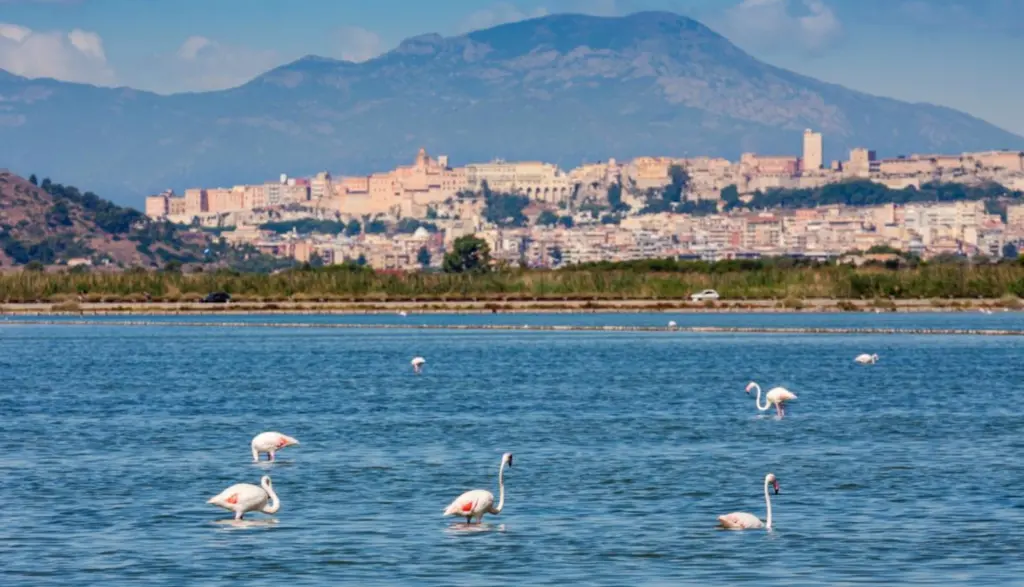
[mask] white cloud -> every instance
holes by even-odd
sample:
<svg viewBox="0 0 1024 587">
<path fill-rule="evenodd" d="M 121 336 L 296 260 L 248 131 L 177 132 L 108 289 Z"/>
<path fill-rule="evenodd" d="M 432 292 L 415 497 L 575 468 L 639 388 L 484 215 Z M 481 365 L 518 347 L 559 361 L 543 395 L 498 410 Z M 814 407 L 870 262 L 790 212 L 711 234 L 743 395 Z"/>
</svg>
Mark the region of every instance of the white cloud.
<svg viewBox="0 0 1024 587">
<path fill-rule="evenodd" d="M 528 12 L 522 10 L 508 2 L 500 2 L 486 9 L 479 10 L 471 14 L 459 24 L 459 33 L 469 32 L 508 23 L 544 16 L 550 13 L 546 8 L 540 7 Z"/>
<path fill-rule="evenodd" d="M 362 62 L 378 56 L 384 52 L 383 42 L 379 35 L 371 31 L 359 27 L 345 26 L 339 30 L 340 59 L 355 62 Z"/>
<path fill-rule="evenodd" d="M 172 55 L 159 56 L 138 80 L 138 87 L 162 93 L 217 90 L 238 86 L 281 63 L 282 59 L 278 52 L 225 44 L 202 36 L 189 36 Z"/>
<path fill-rule="evenodd" d="M 102 61 L 106 61 L 102 40 L 98 34 L 78 29 L 74 29 L 69 33 L 68 38 L 74 47 L 84 54 L 94 59 Z"/>
<path fill-rule="evenodd" d="M 214 45 L 212 41 L 202 36 L 191 36 L 182 44 L 177 53 L 179 58 L 188 61 L 194 61 L 198 56 L 199 52 L 203 49 Z"/>
<path fill-rule="evenodd" d="M 75 29 L 68 33 L 58 32 L 40 32 L 18 25 L 0 23 L 0 68 L 21 76 L 32 78 L 53 78 L 58 80 L 103 85 L 114 85 L 116 77 L 106 58 L 101 37 L 97 33 Z"/>
<path fill-rule="evenodd" d="M 718 24 L 722 31 L 734 41 L 742 45 L 751 45 L 766 49 L 774 49 L 794 46 L 808 52 L 821 52 L 841 38 L 843 27 L 836 15 L 824 0 L 744 0 L 736 6 L 728 10 Z"/>
</svg>

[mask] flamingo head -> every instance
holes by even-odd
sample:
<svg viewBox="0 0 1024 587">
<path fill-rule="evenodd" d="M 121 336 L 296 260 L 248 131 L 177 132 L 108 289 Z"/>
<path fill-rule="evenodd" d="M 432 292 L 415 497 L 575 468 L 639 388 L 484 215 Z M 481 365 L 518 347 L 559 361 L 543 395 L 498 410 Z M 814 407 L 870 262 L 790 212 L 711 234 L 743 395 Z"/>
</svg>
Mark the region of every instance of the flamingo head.
<svg viewBox="0 0 1024 587">
<path fill-rule="evenodd" d="M 873 354 L 872 357 L 873 360 L 876 361 L 879 359 L 879 355 L 877 354 Z"/>
<path fill-rule="evenodd" d="M 503 454 L 502 461 L 503 466 L 506 465 L 512 468 L 513 460 L 513 455 L 510 451 Z"/>
<path fill-rule="evenodd" d="M 745 389 L 746 393 L 750 393 L 752 389 L 756 388 L 756 383 L 754 382 L 750 382 L 746 387 Z"/>
<path fill-rule="evenodd" d="M 272 484 L 270 476 L 265 475 L 261 477 L 261 486 L 262 486 L 266 489 L 267 489 L 271 488 Z"/>
<path fill-rule="evenodd" d="M 772 485 L 774 492 L 774 494 L 778 495 L 780 490 L 779 482 L 773 473 L 769 473 L 767 477 L 766 481 Z"/>
</svg>

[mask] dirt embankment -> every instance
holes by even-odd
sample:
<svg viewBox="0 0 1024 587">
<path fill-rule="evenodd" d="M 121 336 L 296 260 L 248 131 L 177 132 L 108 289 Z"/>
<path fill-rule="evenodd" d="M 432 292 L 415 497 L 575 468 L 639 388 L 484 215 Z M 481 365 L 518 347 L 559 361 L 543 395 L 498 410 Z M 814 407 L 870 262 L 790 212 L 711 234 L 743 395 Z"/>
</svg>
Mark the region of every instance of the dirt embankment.
<svg viewBox="0 0 1024 587">
<path fill-rule="evenodd" d="M 734 313 L 751 312 L 869 312 L 1008 311 L 1023 309 L 1019 300 L 855 300 L 807 299 L 803 300 L 755 300 L 704 302 L 634 300 L 566 301 L 518 301 L 496 302 L 469 301 L 427 302 L 385 302 L 377 301 L 355 302 L 255 302 L 216 304 L 152 302 L 148 303 L 89 303 L 69 302 L 58 304 L 39 303 L 7 304 L 0 306 L 0 315 L 68 315 L 253 314 L 341 314 L 362 313 L 375 314 L 398 313 L 547 313 L 632 312 Z"/>
</svg>

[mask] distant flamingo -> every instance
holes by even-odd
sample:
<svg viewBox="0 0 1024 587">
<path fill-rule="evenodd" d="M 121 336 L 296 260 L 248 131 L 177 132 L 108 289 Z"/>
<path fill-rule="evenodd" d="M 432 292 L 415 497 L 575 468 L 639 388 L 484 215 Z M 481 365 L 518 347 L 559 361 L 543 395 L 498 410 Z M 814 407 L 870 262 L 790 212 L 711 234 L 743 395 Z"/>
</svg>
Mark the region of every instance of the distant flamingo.
<svg viewBox="0 0 1024 587">
<path fill-rule="evenodd" d="M 245 513 L 255 511 L 270 514 L 276 513 L 280 507 L 280 501 L 272 486 L 270 476 L 262 476 L 260 486 L 244 483 L 232 485 L 213 498 L 209 499 L 207 503 L 235 512 L 235 520 L 242 520 Z M 271 506 L 266 504 L 271 500 Z"/>
<path fill-rule="evenodd" d="M 669 321 L 668 323 L 668 327 L 671 328 L 676 328 L 677 324 L 675 321 Z"/>
<path fill-rule="evenodd" d="M 455 515 L 465 517 L 470 524 L 474 518 L 479 524 L 485 514 L 499 515 L 503 509 L 505 494 L 503 479 L 503 472 L 506 465 L 512 467 L 513 453 L 504 453 L 500 464 L 498 481 L 499 487 L 499 501 L 497 507 L 493 507 L 494 497 L 490 491 L 479 489 L 465 492 L 453 501 L 444 511 L 443 516 L 450 516 Z"/>
<path fill-rule="evenodd" d="M 276 452 L 288 446 L 295 446 L 299 445 L 299 441 L 292 437 L 283 434 L 279 432 L 263 432 L 254 437 L 251 442 L 252 453 L 254 462 L 258 462 L 260 453 L 268 453 L 270 461 L 274 461 Z"/>
<path fill-rule="evenodd" d="M 879 358 L 878 354 L 868 354 L 864 353 L 859 355 L 854 359 L 856 363 L 863 364 L 873 364 L 877 362 Z"/>
<path fill-rule="evenodd" d="M 783 404 L 784 402 L 797 399 L 797 395 L 782 387 L 776 387 L 768 391 L 766 395 L 766 402 L 763 407 L 760 403 L 761 393 L 761 387 L 755 382 L 750 382 L 745 390 L 749 394 L 752 388 L 757 390 L 757 395 L 755 399 L 755 404 L 760 411 L 768 411 L 773 403 L 780 418 L 784 416 L 785 410 Z"/>
<path fill-rule="evenodd" d="M 739 530 L 766 528 L 770 532 L 772 528 L 772 512 L 768 487 L 772 483 L 776 496 L 779 492 L 779 484 L 773 473 L 766 474 L 764 485 L 764 493 L 766 504 L 766 521 L 764 522 L 752 514 L 744 512 L 736 512 L 724 515 L 718 517 L 719 524 L 726 529 Z"/>
<path fill-rule="evenodd" d="M 422 357 L 417 356 L 410 361 L 412 365 L 415 373 L 419 373 L 422 371 L 422 367 L 427 361 Z"/>
<path fill-rule="evenodd" d="M 403 310 L 398 312 L 398 315 L 402 317 L 406 317 L 407 316 L 407 312 Z"/>
</svg>

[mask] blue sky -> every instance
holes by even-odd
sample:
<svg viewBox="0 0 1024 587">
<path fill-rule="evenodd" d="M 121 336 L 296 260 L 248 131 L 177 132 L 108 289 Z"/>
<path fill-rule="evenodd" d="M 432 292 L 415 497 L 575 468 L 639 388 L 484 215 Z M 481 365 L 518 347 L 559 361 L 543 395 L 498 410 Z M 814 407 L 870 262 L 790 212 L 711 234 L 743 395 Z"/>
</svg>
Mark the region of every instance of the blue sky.
<svg viewBox="0 0 1024 587">
<path fill-rule="evenodd" d="M 265 70 L 308 54 L 363 61 L 391 48 L 405 38 L 430 31 L 448 35 L 557 11 L 615 15 L 644 10 L 669 10 L 699 19 L 762 60 L 817 78 L 876 94 L 912 101 L 925 101 L 959 108 L 1024 136 L 1024 0 L 504 0 L 153 0 L 0 0 L 0 68 L 31 77 L 47 77 L 107 85 L 125 85 L 164 93 L 218 89 L 241 83 Z"/>
</svg>

